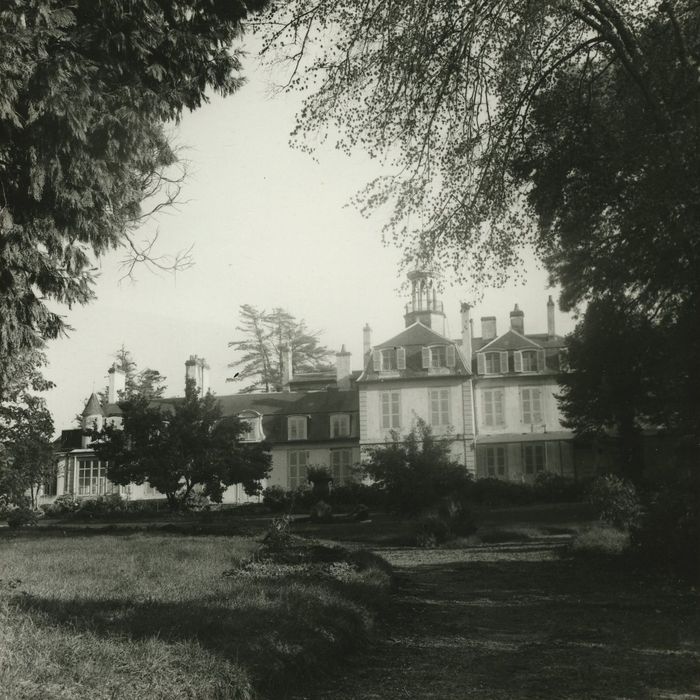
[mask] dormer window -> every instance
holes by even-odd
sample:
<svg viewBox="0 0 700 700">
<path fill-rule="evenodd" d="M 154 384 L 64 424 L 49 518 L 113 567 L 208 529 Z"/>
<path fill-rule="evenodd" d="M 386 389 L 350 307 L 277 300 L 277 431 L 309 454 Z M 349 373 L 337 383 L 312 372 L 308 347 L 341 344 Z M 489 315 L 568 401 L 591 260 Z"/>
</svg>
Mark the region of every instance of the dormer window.
<svg viewBox="0 0 700 700">
<path fill-rule="evenodd" d="M 447 367 L 455 367 L 455 349 L 453 345 L 436 345 L 422 348 L 422 366 L 427 369 Z"/>
<path fill-rule="evenodd" d="M 482 354 L 483 360 L 483 375 L 508 373 L 508 352 L 497 352 L 487 352 Z"/>
<path fill-rule="evenodd" d="M 402 370 L 406 368 L 405 352 L 405 348 L 401 347 L 391 347 L 373 351 L 373 369 L 378 372 Z"/>
<path fill-rule="evenodd" d="M 263 439 L 262 426 L 261 422 L 262 416 L 258 412 L 250 410 L 238 414 L 238 418 L 245 424 L 245 432 L 241 433 L 239 440 L 242 442 L 258 442 Z"/>
<path fill-rule="evenodd" d="M 336 414 L 330 416 L 330 428 L 331 438 L 348 437 L 350 436 L 350 416 L 347 414 Z"/>
<path fill-rule="evenodd" d="M 523 373 L 542 371 L 545 367 L 545 353 L 543 349 L 528 349 L 514 352 L 514 371 Z"/>
<path fill-rule="evenodd" d="M 306 416 L 289 416 L 287 420 L 288 436 L 288 440 L 307 440 L 307 420 Z"/>
</svg>

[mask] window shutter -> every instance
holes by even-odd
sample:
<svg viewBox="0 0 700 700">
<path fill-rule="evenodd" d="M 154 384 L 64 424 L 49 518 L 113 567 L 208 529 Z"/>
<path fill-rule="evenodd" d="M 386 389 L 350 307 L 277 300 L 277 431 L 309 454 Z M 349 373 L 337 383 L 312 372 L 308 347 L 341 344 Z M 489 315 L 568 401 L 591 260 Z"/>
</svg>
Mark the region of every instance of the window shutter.
<svg viewBox="0 0 700 700">
<path fill-rule="evenodd" d="M 545 353 L 544 349 L 537 349 L 537 367 L 538 371 L 543 371 L 545 368 Z"/>
<path fill-rule="evenodd" d="M 404 347 L 398 347 L 396 351 L 397 355 L 396 354 L 397 360 L 397 369 L 402 370 L 406 370 L 406 355 Z"/>
<path fill-rule="evenodd" d="M 422 347 L 422 368 L 429 368 L 430 364 L 430 347 Z"/>
<path fill-rule="evenodd" d="M 485 364 L 485 357 L 484 353 L 477 353 L 477 371 L 479 375 L 483 375 L 486 373 Z"/>
<path fill-rule="evenodd" d="M 523 359 L 521 351 L 514 351 L 514 372 L 523 372 Z"/>
<path fill-rule="evenodd" d="M 373 370 L 376 371 L 380 371 L 381 369 L 381 359 L 380 352 L 376 350 L 375 349 L 372 353 L 373 361 Z"/>
<path fill-rule="evenodd" d="M 508 351 L 504 352 L 500 352 L 500 363 L 501 373 L 504 374 L 508 373 Z"/>
<path fill-rule="evenodd" d="M 446 353 L 446 361 L 448 367 L 455 367 L 456 362 L 455 347 L 452 345 L 448 345 Z"/>
</svg>

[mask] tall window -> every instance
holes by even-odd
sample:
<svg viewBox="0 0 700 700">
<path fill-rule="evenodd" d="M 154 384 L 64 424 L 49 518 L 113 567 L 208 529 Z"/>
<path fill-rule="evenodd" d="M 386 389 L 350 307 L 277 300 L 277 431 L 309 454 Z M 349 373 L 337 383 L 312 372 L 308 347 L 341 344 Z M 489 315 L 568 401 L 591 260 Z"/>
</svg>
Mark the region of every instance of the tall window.
<svg viewBox="0 0 700 700">
<path fill-rule="evenodd" d="M 453 345 L 437 345 L 422 348 L 422 364 L 423 368 L 432 368 L 455 367 L 455 349 Z"/>
<path fill-rule="evenodd" d="M 97 459 L 80 459 L 78 462 L 78 495 L 102 495 L 115 493 L 119 493 L 119 487 L 108 480 L 106 476 L 106 465 Z"/>
<path fill-rule="evenodd" d="M 293 490 L 307 483 L 307 472 L 309 452 L 304 450 L 293 450 L 287 452 L 288 468 L 288 488 Z"/>
<path fill-rule="evenodd" d="M 350 416 L 347 414 L 337 414 L 331 416 L 330 420 L 331 438 L 346 437 L 350 436 Z"/>
<path fill-rule="evenodd" d="M 541 392 L 540 388 L 531 388 L 521 388 L 521 399 L 522 419 L 524 424 L 531 424 L 542 423 L 543 419 L 542 413 L 541 396 Z"/>
<path fill-rule="evenodd" d="M 400 427 L 400 392 L 385 392 L 381 394 L 381 412 L 382 428 L 386 430 L 397 429 Z"/>
<path fill-rule="evenodd" d="M 241 434 L 240 441 L 245 442 L 256 442 L 260 440 L 262 436 L 261 421 L 261 415 L 254 411 L 246 411 L 238 415 L 238 417 L 247 427 L 246 431 Z"/>
<path fill-rule="evenodd" d="M 396 352 L 394 348 L 389 348 L 381 350 L 381 369 L 384 371 L 395 370 L 397 369 L 396 356 Z"/>
<path fill-rule="evenodd" d="M 538 370 L 537 357 L 537 350 L 526 350 L 521 352 L 522 358 L 522 372 L 535 372 Z"/>
<path fill-rule="evenodd" d="M 290 416 L 287 421 L 288 425 L 288 440 L 303 440 L 307 439 L 307 420 L 306 416 Z"/>
<path fill-rule="evenodd" d="M 437 389 L 429 391 L 430 407 L 430 423 L 434 426 L 446 426 L 450 424 L 449 407 L 449 389 Z"/>
<path fill-rule="evenodd" d="M 338 449 L 336 450 L 331 450 L 331 472 L 333 479 L 334 486 L 342 485 L 352 481 L 352 449 Z"/>
<path fill-rule="evenodd" d="M 500 352 L 489 352 L 485 354 L 485 374 L 497 374 L 501 372 L 501 367 Z"/>
<path fill-rule="evenodd" d="M 486 455 L 486 472 L 488 477 L 506 477 L 506 448 L 503 446 L 488 446 L 485 451 Z"/>
<path fill-rule="evenodd" d="M 504 411 L 504 389 L 483 390 L 483 425 L 489 427 L 503 426 L 505 422 Z"/>
<path fill-rule="evenodd" d="M 527 443 L 523 445 L 523 461 L 526 474 L 532 474 L 544 471 L 546 464 L 546 458 L 545 447 L 543 443 Z"/>
</svg>

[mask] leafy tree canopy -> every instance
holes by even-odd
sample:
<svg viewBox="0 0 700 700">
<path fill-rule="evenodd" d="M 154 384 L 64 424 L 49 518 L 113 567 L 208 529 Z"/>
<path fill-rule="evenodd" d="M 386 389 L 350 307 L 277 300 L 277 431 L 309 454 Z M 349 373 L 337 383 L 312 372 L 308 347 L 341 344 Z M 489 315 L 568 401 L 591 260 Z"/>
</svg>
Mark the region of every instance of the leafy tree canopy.
<svg viewBox="0 0 700 700">
<path fill-rule="evenodd" d="M 130 244 L 137 259 L 148 255 L 129 235 L 143 215 L 142 200 L 168 187 L 167 169 L 177 160 L 163 130 L 163 124 L 201 106 L 209 89 L 228 96 L 241 84 L 241 51 L 232 47 L 249 12 L 261 9 L 266 0 L 143 0 L 9 0 L 0 8 L 0 386 L 10 374 L 8 362 L 47 339 L 56 337 L 66 330 L 65 320 L 46 303 L 52 301 L 70 305 L 91 301 L 95 260 L 110 250 Z"/>
<path fill-rule="evenodd" d="M 137 363 L 133 358 L 132 353 L 122 345 L 115 353 L 112 367 L 124 373 L 125 377 L 125 387 L 123 391 L 119 391 L 118 400 L 127 400 L 139 396 L 149 400 L 162 398 L 166 388 L 165 383 L 167 378 L 162 375 L 158 370 L 147 368 L 139 371 Z M 108 402 L 108 386 L 98 393 L 103 406 Z"/>
<path fill-rule="evenodd" d="M 52 417 L 43 398 L 33 393 L 51 388 L 51 384 L 42 378 L 39 369 L 44 363 L 43 355 L 38 351 L 34 351 L 12 362 L 13 373 L 12 380 L 4 385 L 5 394 L 0 395 L 0 496 L 17 505 L 23 505 L 28 493 L 31 506 L 35 506 L 39 488 L 46 479 L 53 475 L 55 461 L 53 456 L 52 439 L 54 427 Z"/>
<path fill-rule="evenodd" d="M 239 354 L 239 359 L 228 366 L 237 370 L 234 376 L 227 381 L 251 381 L 242 391 L 247 393 L 257 391 L 279 391 L 283 385 L 282 370 L 283 359 L 285 348 L 291 349 L 294 372 L 313 372 L 330 370 L 333 366 L 328 362 L 332 355 L 328 348 L 319 344 L 320 332 L 307 330 L 304 320 L 298 321 L 293 315 L 281 308 L 275 308 L 269 313 L 247 304 L 240 307 L 241 324 L 236 329 L 244 339 L 229 342 L 229 346 Z"/>
<path fill-rule="evenodd" d="M 367 460 L 363 465 L 365 472 L 386 494 L 388 503 L 394 510 L 407 515 L 415 515 L 424 509 L 435 505 L 443 497 L 459 495 L 471 479 L 465 467 L 456 462 L 450 454 L 450 442 L 433 435 L 431 427 L 423 420 L 419 419 L 416 426 L 402 438 L 396 431 L 392 431 L 390 440 L 386 445 L 367 449 Z"/>
<path fill-rule="evenodd" d="M 187 381 L 185 399 L 169 402 L 150 402 L 140 395 L 130 399 L 123 406 L 123 426 L 106 425 L 102 431 L 94 431 L 92 446 L 99 458 L 108 462 L 107 475 L 112 482 L 122 485 L 148 483 L 166 496 L 171 507 L 176 508 L 198 486 L 202 487 L 203 493 L 216 502 L 220 502 L 225 488 L 234 484 L 242 484 L 248 494 L 258 493 L 261 488 L 260 481 L 266 477 L 271 467 L 271 456 L 265 443 L 240 443 L 240 437 L 247 431 L 247 424 L 234 417 L 223 417 L 216 398 L 210 393 L 200 397 L 194 381 Z"/>
<path fill-rule="evenodd" d="M 492 2 L 408 0 L 404 2 L 321 0 L 312 5 L 295 0 L 273 3 L 261 26 L 268 55 L 291 62 L 290 88 L 310 91 L 294 134 L 306 149 L 305 135 L 338 134 L 336 146 L 349 151 L 358 146 L 393 163 L 395 174 L 375 180 L 358 200 L 366 212 L 393 202 L 394 212 L 385 232 L 387 238 L 406 247 L 406 264 L 435 260 L 475 287 L 499 284 L 522 267 L 517 264 L 522 243 L 535 244 L 564 291 L 561 304 L 566 308 L 612 290 L 624 290 L 650 310 L 697 289 L 700 174 L 700 5 L 693 0 L 559 0 Z"/>
</svg>

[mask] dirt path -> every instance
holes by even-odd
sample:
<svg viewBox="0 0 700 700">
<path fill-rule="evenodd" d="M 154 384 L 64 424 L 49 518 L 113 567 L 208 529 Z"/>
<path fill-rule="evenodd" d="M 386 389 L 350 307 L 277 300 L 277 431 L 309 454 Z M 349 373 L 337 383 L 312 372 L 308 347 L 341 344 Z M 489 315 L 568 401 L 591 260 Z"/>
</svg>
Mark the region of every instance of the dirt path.
<svg viewBox="0 0 700 700">
<path fill-rule="evenodd" d="M 562 559 L 557 552 L 562 540 L 551 537 L 532 542 L 473 547 L 453 550 L 378 549 L 397 569 L 400 587 L 382 621 L 375 640 L 362 654 L 349 658 L 344 675 L 323 681 L 296 699 L 374 700 L 478 698 L 486 700 L 521 698 L 577 698 L 689 700 L 700 697 L 700 607 L 697 596 L 660 589 L 620 571 Z"/>
</svg>

